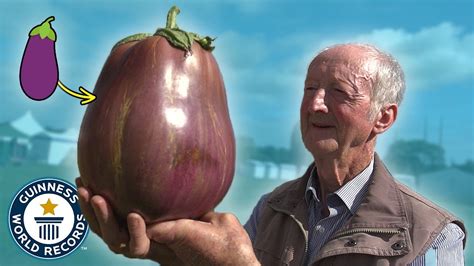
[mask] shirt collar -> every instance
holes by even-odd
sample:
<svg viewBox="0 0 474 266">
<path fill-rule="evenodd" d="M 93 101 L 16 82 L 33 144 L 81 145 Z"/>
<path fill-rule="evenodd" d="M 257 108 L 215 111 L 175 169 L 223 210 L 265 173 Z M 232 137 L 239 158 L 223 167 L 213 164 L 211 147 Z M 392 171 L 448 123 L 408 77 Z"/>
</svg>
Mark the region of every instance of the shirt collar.
<svg viewBox="0 0 474 266">
<path fill-rule="evenodd" d="M 368 166 L 361 172 L 343 186 L 333 193 L 329 194 L 335 195 L 341 199 L 344 203 L 347 208 L 354 214 L 363 199 L 368 187 L 368 182 L 373 171 L 374 161 L 374 156 Z M 317 196 L 318 178 L 316 168 L 314 165 L 307 183 L 305 195 L 306 203 L 307 201 L 308 205 L 311 200 L 316 200 L 318 203 L 320 200 Z"/>
</svg>

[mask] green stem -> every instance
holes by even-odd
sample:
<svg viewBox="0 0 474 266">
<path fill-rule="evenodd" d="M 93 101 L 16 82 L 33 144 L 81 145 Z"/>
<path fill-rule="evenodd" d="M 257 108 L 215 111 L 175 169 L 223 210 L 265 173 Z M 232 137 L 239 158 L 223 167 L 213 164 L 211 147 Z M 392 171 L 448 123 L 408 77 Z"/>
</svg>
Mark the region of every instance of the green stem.
<svg viewBox="0 0 474 266">
<path fill-rule="evenodd" d="M 55 17 L 53 16 L 51 16 L 47 18 L 42 24 L 47 23 L 49 23 L 55 20 Z"/>
<path fill-rule="evenodd" d="M 197 34 L 191 32 L 187 32 L 182 30 L 177 26 L 176 19 L 177 15 L 180 13 L 180 9 L 176 6 L 172 6 L 168 12 L 167 16 L 166 27 L 164 28 L 158 28 L 153 36 L 160 36 L 167 39 L 168 42 L 173 46 L 184 51 L 188 54 L 191 52 L 191 48 L 194 41 L 198 42 L 202 48 L 208 51 L 212 51 L 215 47 L 211 45 L 215 38 L 207 37 L 201 37 Z M 139 41 L 147 38 L 151 35 L 142 33 L 130 36 L 119 41 L 112 49 L 113 50 L 118 46 L 125 43 L 133 41 Z"/>
<path fill-rule="evenodd" d="M 178 27 L 176 23 L 176 18 L 179 13 L 180 13 L 180 9 L 176 6 L 173 6 L 169 11 L 167 15 L 167 19 L 166 26 L 167 29 L 178 29 Z"/>
<path fill-rule="evenodd" d="M 55 42 L 57 37 L 55 32 L 53 28 L 52 27 L 51 22 L 55 20 L 55 16 L 51 16 L 46 19 L 39 25 L 38 25 L 33 28 L 32 29 L 29 34 L 30 37 L 34 36 L 39 35 L 41 39 L 47 38 Z"/>
</svg>

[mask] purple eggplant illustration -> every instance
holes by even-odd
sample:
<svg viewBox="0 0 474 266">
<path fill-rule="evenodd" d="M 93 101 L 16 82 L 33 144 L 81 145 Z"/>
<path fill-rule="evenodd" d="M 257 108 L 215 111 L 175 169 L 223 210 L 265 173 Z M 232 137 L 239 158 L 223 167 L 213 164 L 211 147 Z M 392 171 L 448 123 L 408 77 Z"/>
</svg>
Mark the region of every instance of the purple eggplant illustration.
<svg viewBox="0 0 474 266">
<path fill-rule="evenodd" d="M 59 73 L 55 49 L 56 33 L 50 23 L 56 19 L 52 15 L 39 25 L 35 26 L 29 33 L 29 38 L 25 48 L 20 68 L 20 84 L 23 91 L 29 98 L 39 101 L 44 100 L 53 94 L 58 83 Z"/>
</svg>

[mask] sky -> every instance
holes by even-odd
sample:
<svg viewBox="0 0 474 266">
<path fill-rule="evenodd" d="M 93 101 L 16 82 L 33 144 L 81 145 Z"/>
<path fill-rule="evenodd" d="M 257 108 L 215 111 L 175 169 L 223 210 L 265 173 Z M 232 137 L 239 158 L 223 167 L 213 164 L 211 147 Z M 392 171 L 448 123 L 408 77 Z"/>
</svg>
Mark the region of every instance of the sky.
<svg viewBox="0 0 474 266">
<path fill-rule="evenodd" d="M 30 29 L 54 14 L 56 19 L 52 24 L 58 35 L 56 49 L 61 82 L 76 90 L 80 85 L 92 91 L 101 69 L 113 45 L 122 38 L 138 32 L 152 32 L 165 25 L 167 11 L 173 4 L 182 9 L 177 22 L 182 29 L 216 37 L 214 54 L 219 64 L 226 86 L 231 118 L 236 136 L 252 137 L 259 146 L 289 147 L 291 133 L 299 119 L 299 109 L 307 66 L 314 55 L 326 46 L 338 43 L 357 42 L 373 44 L 394 55 L 403 67 L 407 82 L 407 90 L 396 125 L 379 139 L 378 150 L 384 156 L 389 145 L 396 139 L 425 139 L 445 146 L 447 162 L 461 163 L 468 159 L 474 159 L 474 36 L 474 1 L 399 1 L 389 0 L 368 1 L 363 0 L 347 1 L 239 1 L 235 0 L 189 1 L 10 1 L 0 0 L 0 59 L 2 63 L 0 70 L 1 85 L 0 122 L 11 121 L 30 111 L 41 124 L 56 129 L 79 128 L 86 107 L 80 105 L 78 100 L 57 89 L 51 97 L 44 101 L 32 101 L 23 94 L 18 79 L 19 67 Z"/>
</svg>

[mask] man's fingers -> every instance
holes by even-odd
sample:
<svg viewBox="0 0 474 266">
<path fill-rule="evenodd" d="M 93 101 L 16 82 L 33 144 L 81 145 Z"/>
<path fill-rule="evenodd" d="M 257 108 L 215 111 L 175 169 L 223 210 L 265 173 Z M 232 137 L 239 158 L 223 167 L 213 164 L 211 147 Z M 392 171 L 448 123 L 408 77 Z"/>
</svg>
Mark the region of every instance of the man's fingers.
<svg viewBox="0 0 474 266">
<path fill-rule="evenodd" d="M 75 183 L 78 188 L 81 187 L 83 187 L 83 185 L 82 181 L 80 177 L 78 177 L 75 179 Z"/>
<path fill-rule="evenodd" d="M 80 186 L 79 185 L 77 192 L 79 199 L 79 201 L 80 207 L 92 231 L 101 236 L 101 233 L 99 225 L 93 209 L 90 201 L 92 196 L 92 195 L 89 190 L 84 187 Z"/>
<path fill-rule="evenodd" d="M 77 177 L 75 180 L 76 185 L 78 189 L 77 190 L 78 197 L 79 199 L 79 203 L 81 210 L 85 217 L 92 231 L 99 235 L 100 236 L 101 235 L 100 228 L 90 201 L 92 196 L 92 194 L 90 190 L 85 187 L 84 186 L 80 177 Z"/>
<path fill-rule="evenodd" d="M 130 239 L 129 244 L 129 252 L 132 257 L 145 258 L 148 254 L 150 250 L 150 240 L 146 234 L 146 225 L 144 219 L 138 214 L 134 213 L 130 213 L 127 217 L 127 221 Z"/>
<path fill-rule="evenodd" d="M 138 214 L 134 213 L 130 213 L 127 217 L 127 221 L 130 238 L 129 247 L 129 254 L 126 254 L 130 257 L 147 258 L 155 261 L 159 261 L 161 265 L 184 265 L 176 256 L 174 252 L 170 248 L 165 245 L 159 244 L 155 242 L 150 240 L 147 235 L 147 231 L 146 224 L 143 218 Z"/>
<path fill-rule="evenodd" d="M 111 250 L 117 253 L 124 253 L 129 240 L 128 234 L 125 230 L 121 230 L 111 207 L 105 200 L 104 198 L 98 195 L 94 195 L 91 200 L 92 206 L 95 212 L 100 229 L 102 238 L 108 245 Z"/>
<path fill-rule="evenodd" d="M 240 224 L 239 220 L 238 219 L 235 215 L 228 213 L 219 213 L 212 211 L 210 211 L 205 214 L 199 218 L 200 221 L 210 223 L 215 225 L 228 224 Z"/>
<path fill-rule="evenodd" d="M 213 226 L 206 222 L 190 220 L 191 219 L 179 219 L 181 220 L 176 220 L 158 223 L 150 226 L 147 229 L 147 233 L 148 237 L 158 243 L 168 245 L 179 245 L 185 242 L 190 241 L 194 241 L 195 236 L 203 234 L 209 230 Z"/>
<path fill-rule="evenodd" d="M 200 221 L 211 223 L 215 223 L 218 219 L 218 217 L 217 213 L 213 211 L 209 211 L 199 218 Z"/>
<path fill-rule="evenodd" d="M 147 229 L 147 234 L 149 238 L 157 242 L 157 243 L 166 244 L 170 244 L 174 242 L 175 238 L 175 230 L 172 229 L 176 226 L 176 221 L 167 221 L 169 222 L 164 222 L 153 225 Z"/>
</svg>

